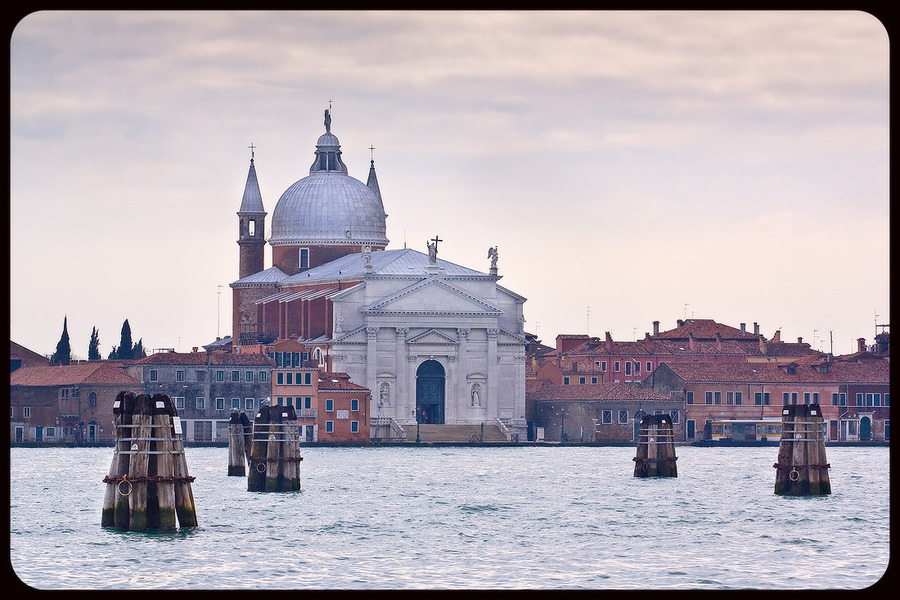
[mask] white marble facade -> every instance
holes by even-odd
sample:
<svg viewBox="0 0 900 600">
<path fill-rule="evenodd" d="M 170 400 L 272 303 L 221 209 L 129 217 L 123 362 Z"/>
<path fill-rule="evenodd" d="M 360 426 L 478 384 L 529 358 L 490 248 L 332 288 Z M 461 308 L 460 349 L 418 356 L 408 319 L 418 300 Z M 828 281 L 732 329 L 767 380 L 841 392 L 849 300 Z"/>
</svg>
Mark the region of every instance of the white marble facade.
<svg viewBox="0 0 900 600">
<path fill-rule="evenodd" d="M 484 274 L 441 261 L 424 263 L 425 254 L 404 250 L 406 260 L 417 264 L 407 267 L 408 273 L 389 273 L 367 272 L 362 283 L 331 296 L 334 310 L 333 370 L 348 373 L 352 380 L 372 389 L 372 415 L 392 417 L 402 424 L 414 424 L 417 419 L 417 377 L 427 371 L 438 374 L 435 385 L 442 386 L 442 393 L 437 396 L 442 405 L 421 416 L 422 422 L 453 424 L 491 423 L 498 417 L 514 431 L 524 428 L 525 375 L 524 298 L 498 285 L 496 273 Z M 425 399 L 419 391 L 419 408 Z"/>
</svg>

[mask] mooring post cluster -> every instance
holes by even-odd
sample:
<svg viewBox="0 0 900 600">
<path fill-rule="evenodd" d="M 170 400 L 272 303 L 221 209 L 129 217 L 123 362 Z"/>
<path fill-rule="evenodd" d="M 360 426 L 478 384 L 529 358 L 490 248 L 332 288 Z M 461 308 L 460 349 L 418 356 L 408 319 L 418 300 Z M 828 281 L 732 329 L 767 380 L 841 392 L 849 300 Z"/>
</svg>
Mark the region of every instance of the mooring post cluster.
<svg viewBox="0 0 900 600">
<path fill-rule="evenodd" d="M 167 531 L 176 530 L 176 521 L 182 527 L 196 527 L 197 521 L 191 484 L 195 479 L 188 474 L 179 419 L 173 402 L 167 395 L 136 395 L 130 392 L 119 392 L 113 406 L 116 442 L 114 454 L 109 473 L 103 480 L 107 485 L 102 512 L 101 523 L 103 527 L 113 527 L 134 531 L 156 530 Z"/>
<path fill-rule="evenodd" d="M 250 444 L 252 437 L 252 425 L 245 413 L 232 412 L 229 423 L 229 451 L 228 476 L 246 476 L 246 471 L 245 467 L 250 455 Z"/>
<path fill-rule="evenodd" d="M 776 469 L 775 494 L 796 496 L 826 495 L 832 493 L 828 470 L 831 466 L 826 462 L 824 417 L 818 404 L 807 405 L 785 405 L 782 412 L 782 431 L 779 444 L 778 461 L 772 466 Z"/>
<path fill-rule="evenodd" d="M 635 458 L 634 477 L 677 477 L 677 471 L 674 440 L 674 432 L 671 417 L 664 415 L 645 415 L 639 425 L 638 443 Z"/>
<path fill-rule="evenodd" d="M 274 406 L 262 405 L 254 418 L 251 451 L 249 459 L 248 491 L 300 491 L 299 462 L 303 460 L 299 451 L 299 434 L 296 411 L 293 406 Z"/>
</svg>

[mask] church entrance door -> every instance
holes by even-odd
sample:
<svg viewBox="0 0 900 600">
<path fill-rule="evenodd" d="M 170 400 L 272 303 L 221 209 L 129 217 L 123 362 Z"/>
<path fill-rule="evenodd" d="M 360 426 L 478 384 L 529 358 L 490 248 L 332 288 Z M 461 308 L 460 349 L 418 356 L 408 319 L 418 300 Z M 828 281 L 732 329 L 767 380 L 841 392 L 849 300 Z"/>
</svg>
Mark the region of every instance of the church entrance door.
<svg viewBox="0 0 900 600">
<path fill-rule="evenodd" d="M 445 374 L 443 366 L 435 360 L 427 360 L 418 367 L 416 374 L 416 419 L 418 423 L 429 424 L 444 424 L 444 406 Z"/>
</svg>

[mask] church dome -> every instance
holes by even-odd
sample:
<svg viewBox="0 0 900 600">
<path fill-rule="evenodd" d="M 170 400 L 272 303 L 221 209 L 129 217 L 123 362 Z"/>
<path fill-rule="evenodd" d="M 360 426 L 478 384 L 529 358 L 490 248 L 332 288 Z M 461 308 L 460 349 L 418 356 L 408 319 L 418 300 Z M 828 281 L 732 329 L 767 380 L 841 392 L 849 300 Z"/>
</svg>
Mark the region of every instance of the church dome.
<svg viewBox="0 0 900 600">
<path fill-rule="evenodd" d="M 330 111 L 326 111 L 325 120 L 326 133 L 320 136 L 317 141 L 314 161 L 308 176 L 294 183 L 282 194 L 273 211 L 269 244 L 273 246 L 286 245 L 368 245 L 384 247 L 388 242 L 386 235 L 386 216 L 377 183 L 371 171 L 369 186 L 350 176 L 341 158 L 339 139 L 330 131 Z"/>
</svg>

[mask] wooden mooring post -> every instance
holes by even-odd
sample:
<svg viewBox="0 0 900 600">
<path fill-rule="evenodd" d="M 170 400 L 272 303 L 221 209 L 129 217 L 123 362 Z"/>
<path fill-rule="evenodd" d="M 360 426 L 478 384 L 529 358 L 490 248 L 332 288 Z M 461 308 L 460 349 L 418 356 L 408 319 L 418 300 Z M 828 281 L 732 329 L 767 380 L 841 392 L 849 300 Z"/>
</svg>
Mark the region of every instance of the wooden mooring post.
<svg viewBox="0 0 900 600">
<path fill-rule="evenodd" d="M 228 476 L 246 476 L 246 463 L 247 453 L 245 449 L 245 443 L 244 426 L 239 417 L 244 413 L 232 412 L 229 422 L 229 431 Z"/>
<path fill-rule="evenodd" d="M 114 403 L 116 445 L 109 474 L 102 480 L 107 484 L 100 525 L 135 531 L 155 530 L 174 531 L 178 522 L 183 527 L 197 526 L 196 514 L 190 484 L 195 479 L 188 475 L 180 424 L 174 404 L 168 396 L 161 394 L 136 396 L 130 392 L 120 392 Z"/>
<path fill-rule="evenodd" d="M 293 406 L 272 406 L 264 405 L 259 409 L 253 424 L 253 433 L 248 480 L 248 491 L 300 491 L 299 462 L 303 460 L 299 452 L 299 435 L 296 412 Z"/>
<path fill-rule="evenodd" d="M 819 404 L 785 405 L 782 411 L 782 430 L 779 447 L 778 462 L 772 466 L 776 469 L 775 494 L 797 496 L 826 495 L 832 493 L 828 470 L 831 466 L 826 462 L 825 445 L 825 426 L 823 417 Z"/>
<path fill-rule="evenodd" d="M 677 477 L 677 470 L 674 441 L 674 432 L 671 418 L 667 415 L 645 415 L 639 425 L 638 445 L 636 451 L 634 477 Z"/>
</svg>

